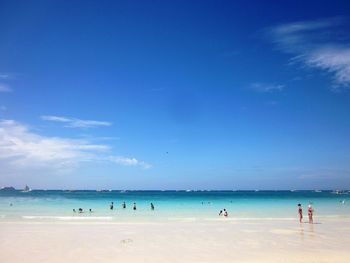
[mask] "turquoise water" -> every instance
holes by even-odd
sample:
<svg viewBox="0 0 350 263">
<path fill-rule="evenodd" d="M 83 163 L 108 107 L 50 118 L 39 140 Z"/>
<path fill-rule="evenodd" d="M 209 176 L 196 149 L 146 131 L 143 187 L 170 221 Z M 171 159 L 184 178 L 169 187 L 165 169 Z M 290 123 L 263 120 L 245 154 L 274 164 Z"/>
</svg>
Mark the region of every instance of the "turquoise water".
<svg viewBox="0 0 350 263">
<path fill-rule="evenodd" d="M 235 218 L 243 220 L 257 219 L 268 219 L 281 218 L 293 220 L 297 217 L 297 204 L 302 203 L 304 210 L 304 216 L 306 216 L 307 205 L 311 202 L 315 210 L 315 216 L 322 217 L 350 217 L 350 194 L 335 194 L 330 191 L 315 192 L 311 191 L 192 191 L 111 191 L 106 192 L 88 191 L 54 191 L 34 190 L 30 192 L 12 191 L 0 191 L 0 221 L 7 221 L 19 220 L 30 221 L 52 220 L 65 221 L 73 221 L 80 220 L 124 222 L 129 221 L 182 220 L 192 220 L 201 219 L 214 220 L 218 219 L 218 212 L 225 207 L 228 211 L 230 218 Z M 84 213 L 74 213 L 72 209 L 84 208 Z M 114 201 L 114 210 L 109 210 L 109 204 Z M 132 206 L 135 201 L 138 210 L 133 211 Z M 151 202 L 156 206 L 154 212 L 150 208 Z M 121 207 L 122 202 L 127 204 L 126 210 Z M 93 209 L 93 214 L 87 211 Z"/>
</svg>

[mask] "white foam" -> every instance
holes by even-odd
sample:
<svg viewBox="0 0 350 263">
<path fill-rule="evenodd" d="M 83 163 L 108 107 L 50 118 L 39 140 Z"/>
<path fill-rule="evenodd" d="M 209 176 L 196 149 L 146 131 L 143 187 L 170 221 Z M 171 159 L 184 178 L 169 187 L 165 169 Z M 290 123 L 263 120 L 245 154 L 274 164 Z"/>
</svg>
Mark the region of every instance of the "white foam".
<svg viewBox="0 0 350 263">
<path fill-rule="evenodd" d="M 82 221 L 87 220 L 96 221 L 94 220 L 101 221 L 108 221 L 113 219 L 113 217 L 94 217 L 72 216 L 74 217 L 70 216 L 22 216 L 23 219 L 28 219 L 32 220 L 39 219 L 48 219 L 65 221 L 69 221 L 82 220 Z"/>
</svg>

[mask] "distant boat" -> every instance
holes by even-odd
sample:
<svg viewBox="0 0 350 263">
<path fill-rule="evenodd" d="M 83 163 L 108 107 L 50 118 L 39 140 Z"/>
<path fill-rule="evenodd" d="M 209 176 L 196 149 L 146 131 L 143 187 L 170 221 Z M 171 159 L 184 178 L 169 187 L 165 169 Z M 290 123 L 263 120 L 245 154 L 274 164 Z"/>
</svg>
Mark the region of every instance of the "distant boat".
<svg viewBox="0 0 350 263">
<path fill-rule="evenodd" d="M 24 189 L 23 188 L 22 192 L 28 192 L 32 191 L 27 184 Z"/>
<path fill-rule="evenodd" d="M 344 190 L 336 190 L 331 193 L 334 193 L 332 194 L 343 195 L 350 193 Z"/>
</svg>

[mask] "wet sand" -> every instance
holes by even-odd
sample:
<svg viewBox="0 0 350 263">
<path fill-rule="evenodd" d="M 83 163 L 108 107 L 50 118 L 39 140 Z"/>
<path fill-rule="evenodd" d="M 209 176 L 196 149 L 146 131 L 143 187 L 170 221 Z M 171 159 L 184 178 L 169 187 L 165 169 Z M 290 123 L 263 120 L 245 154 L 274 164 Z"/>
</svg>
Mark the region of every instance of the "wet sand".
<svg viewBox="0 0 350 263">
<path fill-rule="evenodd" d="M 330 262 L 349 262 L 350 256 L 350 218 L 342 219 L 328 219 L 312 225 L 284 220 L 262 221 L 249 220 L 245 221 L 233 220 L 179 222 L 135 223 L 75 222 L 54 223 L 50 222 L 0 222 L 0 254 L 2 263 L 61 262 L 203 262 Z"/>
</svg>

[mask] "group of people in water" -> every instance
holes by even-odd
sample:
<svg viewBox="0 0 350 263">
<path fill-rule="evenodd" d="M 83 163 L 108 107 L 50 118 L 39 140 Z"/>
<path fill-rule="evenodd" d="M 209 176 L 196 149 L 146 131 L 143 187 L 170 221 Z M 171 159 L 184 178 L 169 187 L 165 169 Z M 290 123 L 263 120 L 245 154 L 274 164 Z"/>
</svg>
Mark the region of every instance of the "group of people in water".
<svg viewBox="0 0 350 263">
<path fill-rule="evenodd" d="M 114 210 L 114 202 L 111 202 L 109 206 L 110 210 Z M 150 206 L 151 210 L 155 210 L 155 207 L 153 203 L 151 201 Z M 135 202 L 134 201 L 132 209 L 135 210 L 137 210 L 137 207 Z M 124 201 L 122 204 L 122 208 L 125 209 L 126 209 L 126 204 Z M 80 213 L 84 213 L 84 210 L 81 208 L 79 208 L 78 211 Z M 75 213 L 77 212 L 76 209 L 73 209 L 74 214 Z M 92 209 L 89 209 L 90 214 L 91 213 L 93 212 Z"/>
<path fill-rule="evenodd" d="M 225 208 L 222 210 L 220 210 L 219 215 L 220 216 L 228 217 L 228 213 L 226 209 Z"/>
<path fill-rule="evenodd" d="M 314 210 L 311 204 L 308 205 L 308 211 L 307 209 L 308 213 L 309 223 L 312 224 L 313 224 L 313 216 Z M 298 206 L 299 222 L 302 223 L 303 215 L 302 205 L 299 202 Z"/>
<path fill-rule="evenodd" d="M 313 224 L 313 216 L 314 210 L 311 204 L 309 204 L 308 207 L 308 215 L 309 223 L 312 224 Z M 297 204 L 298 208 L 299 222 L 302 223 L 303 217 L 303 211 L 302 206 L 299 202 L 298 206 Z M 225 208 L 222 210 L 220 210 L 219 215 L 219 216 L 228 217 L 228 212 Z M 111 202 L 109 206 L 110 210 L 114 210 L 114 202 Z M 134 201 L 132 208 L 135 212 L 137 209 L 137 207 L 135 202 Z M 150 206 L 151 210 L 154 210 L 155 208 L 154 204 L 151 201 Z M 121 205 L 123 209 L 126 209 L 126 204 L 124 201 Z M 83 208 L 79 208 L 78 211 L 80 213 L 84 213 L 84 212 Z M 75 213 L 77 212 L 76 209 L 73 209 L 74 214 Z M 93 212 L 92 209 L 89 209 L 90 214 L 91 213 Z"/>
<path fill-rule="evenodd" d="M 83 208 L 79 208 L 78 211 L 80 213 L 84 213 L 84 212 Z M 91 208 L 90 207 L 89 211 L 91 214 L 93 212 Z M 73 212 L 76 213 L 77 212 L 76 209 L 73 209 Z"/>
<path fill-rule="evenodd" d="M 111 202 L 110 205 L 110 210 L 114 210 L 114 202 Z M 134 201 L 132 209 L 135 210 L 137 210 L 137 207 L 135 202 Z M 151 202 L 150 205 L 151 210 L 154 210 L 155 208 L 154 204 Z M 126 209 L 126 205 L 125 200 L 122 204 L 122 208 L 125 209 Z"/>
</svg>

